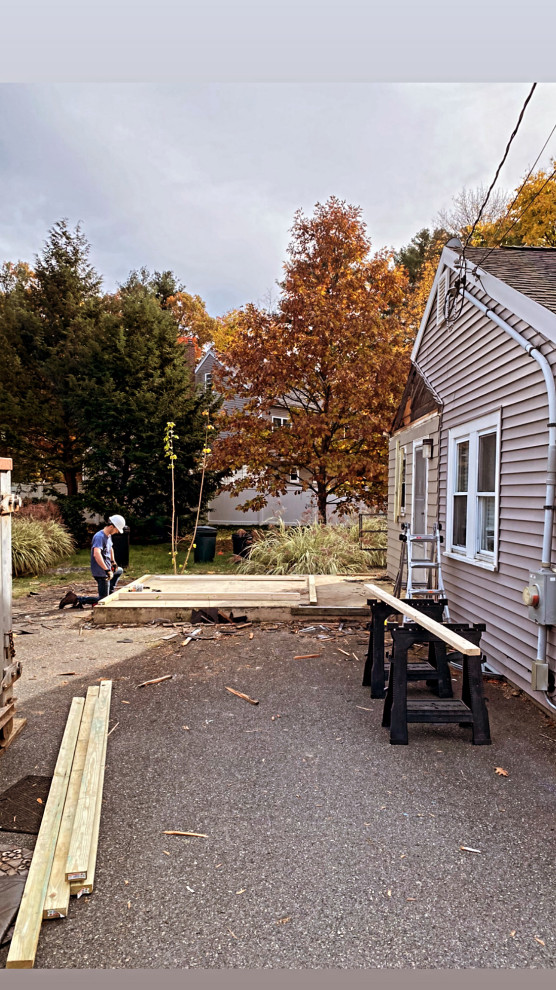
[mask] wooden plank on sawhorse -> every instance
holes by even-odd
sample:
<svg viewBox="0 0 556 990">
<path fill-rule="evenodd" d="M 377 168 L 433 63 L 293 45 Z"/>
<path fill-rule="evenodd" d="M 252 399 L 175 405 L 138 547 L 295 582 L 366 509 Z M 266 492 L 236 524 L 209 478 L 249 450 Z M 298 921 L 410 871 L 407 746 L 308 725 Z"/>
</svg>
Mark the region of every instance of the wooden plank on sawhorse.
<svg viewBox="0 0 556 990">
<path fill-rule="evenodd" d="M 383 698 L 385 691 L 385 669 L 384 658 L 385 646 L 384 642 L 385 622 L 391 614 L 399 614 L 399 610 L 388 603 L 374 599 L 369 599 L 367 603 L 371 610 L 371 618 L 369 640 L 362 684 L 371 688 L 371 698 Z M 437 602 L 426 600 L 419 600 L 418 610 L 437 621 L 441 619 L 447 599 L 442 599 Z"/>
<path fill-rule="evenodd" d="M 481 649 L 458 634 L 453 632 L 438 622 L 430 618 L 405 602 L 396 598 L 374 584 L 366 584 L 365 588 L 370 593 L 370 597 L 376 598 L 392 606 L 394 611 L 401 613 L 442 640 L 453 649 L 467 656 L 481 656 Z"/>
</svg>

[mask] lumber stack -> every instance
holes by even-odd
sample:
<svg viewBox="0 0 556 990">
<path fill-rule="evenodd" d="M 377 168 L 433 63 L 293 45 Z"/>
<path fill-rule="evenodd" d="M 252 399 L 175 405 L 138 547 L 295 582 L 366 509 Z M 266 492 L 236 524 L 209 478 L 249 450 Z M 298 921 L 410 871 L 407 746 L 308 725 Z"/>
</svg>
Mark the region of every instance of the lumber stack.
<svg viewBox="0 0 556 990">
<path fill-rule="evenodd" d="M 79 895 L 93 892 L 100 820 L 112 682 L 104 679 L 99 686 L 89 687 L 86 698 L 73 699 L 61 744 L 47 801 L 16 923 L 5 968 L 33 968 L 42 920 L 67 917 L 71 894 Z"/>
</svg>

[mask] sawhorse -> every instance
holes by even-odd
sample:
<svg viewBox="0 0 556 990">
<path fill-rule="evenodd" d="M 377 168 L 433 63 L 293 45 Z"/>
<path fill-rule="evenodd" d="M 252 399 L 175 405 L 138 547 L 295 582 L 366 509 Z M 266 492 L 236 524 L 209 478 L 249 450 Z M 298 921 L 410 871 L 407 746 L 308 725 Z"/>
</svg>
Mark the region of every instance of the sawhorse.
<svg viewBox="0 0 556 990">
<path fill-rule="evenodd" d="M 472 741 L 474 745 L 487 745 L 491 743 L 488 714 L 484 697 L 480 652 L 475 655 L 463 655 L 462 700 L 443 698 L 407 700 L 408 669 L 408 650 L 417 643 L 435 643 L 440 640 L 438 636 L 416 624 L 397 626 L 392 629 L 393 645 L 389 680 L 383 715 L 382 726 L 390 728 L 390 743 L 394 745 L 408 745 L 408 722 L 453 723 L 472 726 Z M 484 624 L 450 623 L 441 628 L 465 638 L 469 644 L 479 647 L 481 634 L 486 628 Z"/>
<path fill-rule="evenodd" d="M 363 677 L 362 686 L 371 686 L 371 698 L 384 698 L 385 692 L 384 634 L 385 630 L 385 622 L 391 614 L 401 614 L 400 610 L 383 601 L 375 599 L 368 599 L 367 603 L 371 609 L 370 633 L 366 660 Z M 430 618 L 440 622 L 447 602 L 446 598 L 438 601 L 422 599 L 411 599 L 411 605 L 417 610 Z M 431 651 L 428 659 L 432 659 Z"/>
</svg>

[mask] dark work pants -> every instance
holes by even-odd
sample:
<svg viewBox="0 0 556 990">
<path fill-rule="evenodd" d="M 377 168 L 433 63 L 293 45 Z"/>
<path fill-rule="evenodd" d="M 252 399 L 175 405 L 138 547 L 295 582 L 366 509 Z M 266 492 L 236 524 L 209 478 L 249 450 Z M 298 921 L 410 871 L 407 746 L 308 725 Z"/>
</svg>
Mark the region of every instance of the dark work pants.
<svg viewBox="0 0 556 990">
<path fill-rule="evenodd" d="M 95 576 L 98 588 L 98 597 L 88 596 L 78 596 L 80 604 L 96 604 L 99 600 L 103 599 L 113 592 L 123 572 L 122 567 L 117 567 L 110 581 L 107 578 Z"/>
</svg>

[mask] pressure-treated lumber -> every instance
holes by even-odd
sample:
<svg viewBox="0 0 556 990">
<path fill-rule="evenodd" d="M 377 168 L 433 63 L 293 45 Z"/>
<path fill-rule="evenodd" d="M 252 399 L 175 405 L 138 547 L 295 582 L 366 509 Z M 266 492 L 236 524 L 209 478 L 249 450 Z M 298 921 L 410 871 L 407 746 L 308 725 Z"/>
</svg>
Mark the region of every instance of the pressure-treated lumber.
<svg viewBox="0 0 556 990">
<path fill-rule="evenodd" d="M 374 584 L 366 584 L 365 589 L 369 594 L 369 598 L 377 598 L 392 606 L 394 610 L 406 616 L 424 628 L 456 650 L 467 656 L 481 656 L 481 649 L 458 634 L 451 631 L 441 624 L 415 609 L 403 601 L 393 596 Z"/>
<path fill-rule="evenodd" d="M 70 891 L 71 895 L 91 894 L 93 892 L 95 876 L 102 802 L 102 787 L 98 790 L 93 827 L 93 831 L 89 855 L 89 860 L 87 870 L 87 879 L 82 881 L 75 881 L 70 884 Z M 107 740 L 109 733 L 105 733 L 102 760 L 102 766 L 101 770 L 103 779 L 106 760 L 107 744 Z"/>
<path fill-rule="evenodd" d="M 295 575 L 290 574 L 282 575 L 267 575 L 255 574 L 251 575 L 235 574 L 229 577 L 235 584 L 239 582 L 265 582 L 276 583 L 283 581 L 288 583 L 295 582 L 306 583 L 307 575 Z M 152 579 L 156 582 L 175 582 L 181 584 L 188 581 L 199 583 L 199 581 L 220 583 L 223 578 L 223 574 L 181 574 L 178 576 L 171 574 L 157 575 Z M 148 578 L 152 577 L 152 575 L 147 575 L 132 583 L 142 583 Z"/>
<path fill-rule="evenodd" d="M 315 575 L 309 575 L 308 579 L 309 595 L 309 604 L 317 604 L 317 595 L 315 579 Z"/>
<path fill-rule="evenodd" d="M 74 698 L 72 702 L 38 836 L 6 963 L 6 968 L 33 968 L 42 920 L 43 908 L 70 777 L 71 769 L 85 702 L 84 698 Z"/>
<path fill-rule="evenodd" d="M 257 601 L 284 601 L 299 602 L 301 592 L 276 590 L 272 592 L 263 592 L 257 589 L 243 590 L 239 592 L 230 592 L 222 590 L 217 594 L 204 593 L 203 597 L 208 604 L 220 600 L 244 602 Z M 136 601 L 140 602 L 169 601 L 181 601 L 190 602 L 192 598 L 191 592 L 178 592 L 170 590 L 162 592 L 125 592 L 125 598 L 121 597 L 118 601 Z"/>
<path fill-rule="evenodd" d="M 90 850 L 92 843 L 97 799 L 102 793 L 104 771 L 103 758 L 105 739 L 107 734 L 112 682 L 107 680 L 101 682 L 94 712 L 87 751 L 68 854 L 65 872 L 67 881 L 87 880 Z"/>
<path fill-rule="evenodd" d="M 43 918 L 47 919 L 67 917 L 70 897 L 70 886 L 64 875 L 80 790 L 83 771 L 89 742 L 90 733 L 96 702 L 99 692 L 99 686 L 88 687 L 65 803 L 43 911 Z"/>
</svg>

